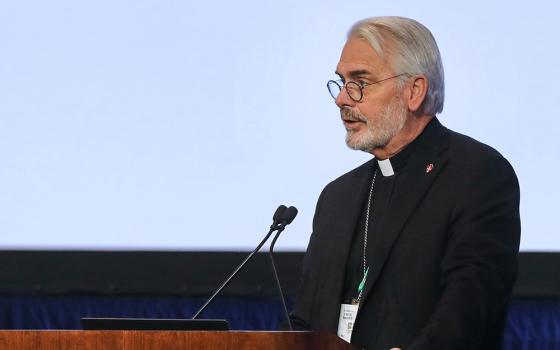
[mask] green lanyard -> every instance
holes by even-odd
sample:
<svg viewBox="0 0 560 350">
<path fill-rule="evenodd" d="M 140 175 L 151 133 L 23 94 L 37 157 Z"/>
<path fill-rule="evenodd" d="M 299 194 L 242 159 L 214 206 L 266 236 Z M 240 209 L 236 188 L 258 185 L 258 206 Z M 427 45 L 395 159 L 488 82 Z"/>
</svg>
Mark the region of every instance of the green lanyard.
<svg viewBox="0 0 560 350">
<path fill-rule="evenodd" d="M 360 283 L 359 283 L 357 291 L 358 291 L 358 298 L 353 300 L 353 304 L 359 304 L 359 303 L 361 299 L 362 295 L 365 285 L 367 277 L 369 270 L 369 266 L 368 266 Z"/>
</svg>

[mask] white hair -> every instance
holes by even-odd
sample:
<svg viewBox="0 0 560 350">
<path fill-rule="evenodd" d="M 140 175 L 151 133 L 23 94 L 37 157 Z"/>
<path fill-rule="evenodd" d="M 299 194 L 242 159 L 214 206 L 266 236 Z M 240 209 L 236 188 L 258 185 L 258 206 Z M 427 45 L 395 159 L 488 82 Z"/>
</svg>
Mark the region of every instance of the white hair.
<svg viewBox="0 0 560 350">
<path fill-rule="evenodd" d="M 422 74 L 428 79 L 428 90 L 420 110 L 427 114 L 434 115 L 443 111 L 445 89 L 444 82 L 444 73 L 439 50 L 433 35 L 425 26 L 412 19 L 390 16 L 392 17 L 376 17 L 365 19 L 356 23 L 350 30 L 348 36 L 355 36 L 367 40 L 374 50 L 383 58 L 387 54 L 395 74 L 408 73 L 414 75 Z"/>
</svg>

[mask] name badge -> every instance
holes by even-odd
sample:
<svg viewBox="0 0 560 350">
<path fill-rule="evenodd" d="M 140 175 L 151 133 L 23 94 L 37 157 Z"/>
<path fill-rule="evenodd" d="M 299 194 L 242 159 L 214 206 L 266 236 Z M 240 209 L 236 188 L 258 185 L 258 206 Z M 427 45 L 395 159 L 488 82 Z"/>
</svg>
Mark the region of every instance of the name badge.
<svg viewBox="0 0 560 350">
<path fill-rule="evenodd" d="M 356 318 L 359 304 L 341 304 L 338 327 L 337 335 L 344 340 L 350 344 L 354 323 Z"/>
</svg>

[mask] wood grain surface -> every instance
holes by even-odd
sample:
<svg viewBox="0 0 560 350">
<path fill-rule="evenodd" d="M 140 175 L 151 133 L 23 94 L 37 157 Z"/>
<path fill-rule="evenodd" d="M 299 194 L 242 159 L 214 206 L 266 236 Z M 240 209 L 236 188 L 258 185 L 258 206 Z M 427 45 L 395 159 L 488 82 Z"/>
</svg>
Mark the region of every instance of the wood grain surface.
<svg viewBox="0 0 560 350">
<path fill-rule="evenodd" d="M 72 331 L 50 330 L 2 330 L 0 334 L 0 350 L 134 350 L 164 350 L 194 349 L 198 350 L 241 349 L 251 350 L 256 349 L 291 349 L 346 350 L 357 349 L 331 334 L 312 332 L 260 332 L 238 331 L 210 332 L 200 331 L 195 332 L 175 331 Z"/>
</svg>

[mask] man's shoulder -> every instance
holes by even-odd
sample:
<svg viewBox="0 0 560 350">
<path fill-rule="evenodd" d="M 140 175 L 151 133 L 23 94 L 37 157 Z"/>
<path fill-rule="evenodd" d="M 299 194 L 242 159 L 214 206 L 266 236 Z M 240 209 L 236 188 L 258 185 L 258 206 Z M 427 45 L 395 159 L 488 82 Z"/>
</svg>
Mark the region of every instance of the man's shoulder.
<svg viewBox="0 0 560 350">
<path fill-rule="evenodd" d="M 508 179 L 512 179 L 517 183 L 517 177 L 514 169 L 511 163 L 498 151 L 494 148 L 473 138 L 454 131 L 449 130 L 448 167 L 449 173 L 456 177 L 467 178 L 472 177 L 473 181 L 477 181 L 481 180 L 481 175 L 485 182 L 491 182 L 491 179 L 499 180 Z"/>
<path fill-rule="evenodd" d="M 449 151 L 451 156 L 463 161 L 468 162 L 476 161 L 485 159 L 500 158 L 504 158 L 501 153 L 491 146 L 466 135 L 447 129 L 449 137 Z"/>
<path fill-rule="evenodd" d="M 365 177 L 369 177 L 373 172 L 375 165 L 374 167 L 375 158 L 373 158 L 353 169 L 341 175 L 330 182 L 325 188 L 326 189 L 334 187 L 345 187 L 354 185 L 356 182 Z"/>
</svg>

